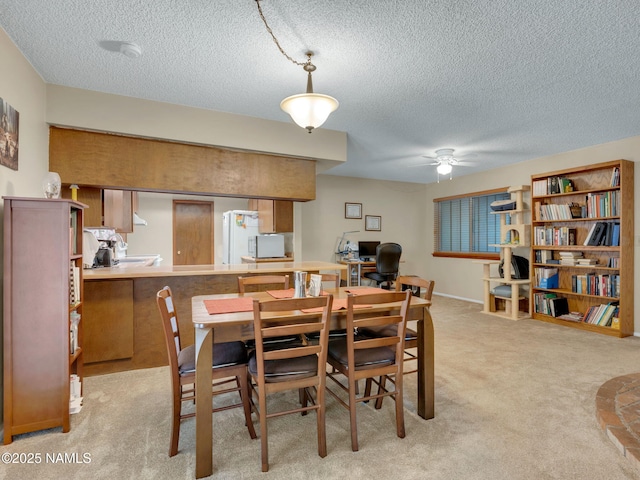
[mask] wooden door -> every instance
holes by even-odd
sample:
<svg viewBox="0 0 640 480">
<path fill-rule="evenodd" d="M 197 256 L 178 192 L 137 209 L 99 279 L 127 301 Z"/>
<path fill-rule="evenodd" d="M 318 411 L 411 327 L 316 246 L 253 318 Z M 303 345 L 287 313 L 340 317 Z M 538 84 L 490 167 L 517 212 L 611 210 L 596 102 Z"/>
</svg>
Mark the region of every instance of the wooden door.
<svg viewBox="0 0 640 480">
<path fill-rule="evenodd" d="M 214 263 L 214 203 L 205 201 L 173 200 L 173 265 L 208 265 Z"/>
</svg>

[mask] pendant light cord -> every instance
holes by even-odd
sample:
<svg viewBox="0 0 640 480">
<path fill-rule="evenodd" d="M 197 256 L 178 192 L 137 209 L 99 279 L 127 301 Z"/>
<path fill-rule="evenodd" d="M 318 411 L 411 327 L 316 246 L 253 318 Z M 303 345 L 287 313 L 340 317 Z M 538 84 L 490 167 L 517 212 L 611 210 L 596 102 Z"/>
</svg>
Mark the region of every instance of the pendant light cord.
<svg viewBox="0 0 640 480">
<path fill-rule="evenodd" d="M 295 64 L 303 67 L 308 64 L 311 64 L 310 55 L 307 62 L 302 63 L 297 61 L 292 58 L 284 51 L 268 24 L 265 18 L 260 4 L 260 0 L 255 0 L 258 8 L 259 14 L 268 32 L 271 36 L 274 42 L 282 54 L 290 61 Z"/>
</svg>

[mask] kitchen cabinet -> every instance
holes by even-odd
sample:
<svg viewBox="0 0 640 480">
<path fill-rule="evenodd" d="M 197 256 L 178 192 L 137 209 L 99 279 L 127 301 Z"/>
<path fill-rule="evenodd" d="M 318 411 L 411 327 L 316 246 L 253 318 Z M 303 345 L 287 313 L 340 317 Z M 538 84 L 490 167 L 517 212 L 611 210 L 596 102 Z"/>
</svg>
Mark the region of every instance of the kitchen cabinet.
<svg viewBox="0 0 640 480">
<path fill-rule="evenodd" d="M 85 345 L 84 352 L 84 364 L 132 358 L 134 351 L 134 313 L 133 282 L 132 278 L 106 281 L 94 281 L 85 283 L 85 315 L 87 319 L 84 326 Z"/>
<path fill-rule="evenodd" d="M 257 200 L 257 206 L 259 221 L 259 229 L 260 233 L 284 233 L 293 232 L 293 202 L 281 200 Z"/>
<path fill-rule="evenodd" d="M 81 382 L 83 373 L 83 307 L 84 299 L 82 258 L 83 204 L 69 200 L 4 197 L 4 339 L 4 444 L 11 443 L 14 435 L 58 427 L 64 432 L 70 431 L 71 389 L 75 390 L 76 382 L 70 383 L 70 375 L 77 375 Z M 82 395 L 80 389 L 74 393 Z"/>
<path fill-rule="evenodd" d="M 118 233 L 129 233 L 133 232 L 133 192 L 126 190 L 113 190 L 103 189 L 103 206 L 104 226 L 114 227 Z"/>
<path fill-rule="evenodd" d="M 118 233 L 129 233 L 133 232 L 133 214 L 137 208 L 137 192 L 125 190 L 115 190 L 94 188 L 81 186 L 77 191 L 77 200 L 87 206 L 85 217 L 85 226 L 92 227 L 105 226 L 115 228 Z M 62 188 L 62 196 L 66 198 L 71 198 L 71 193 L 69 188 Z"/>
</svg>

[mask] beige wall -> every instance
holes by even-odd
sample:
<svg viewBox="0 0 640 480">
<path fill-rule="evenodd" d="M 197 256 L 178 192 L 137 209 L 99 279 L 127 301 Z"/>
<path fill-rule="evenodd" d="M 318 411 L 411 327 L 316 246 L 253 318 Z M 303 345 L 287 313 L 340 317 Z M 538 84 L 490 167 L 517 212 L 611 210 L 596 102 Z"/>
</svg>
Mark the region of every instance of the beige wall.
<svg viewBox="0 0 640 480">
<path fill-rule="evenodd" d="M 48 128 L 45 122 L 46 89 L 43 81 L 14 45 L 1 28 L 0 30 L 0 59 L 2 59 L 2 73 L 0 77 L 0 97 L 11 105 L 19 114 L 19 159 L 17 172 L 4 166 L 0 166 L 0 196 L 42 196 L 41 182 L 48 169 Z M 0 291 L 4 286 L 4 274 L 0 280 Z M 3 370 L 2 365 L 3 359 L 0 355 L 0 377 Z M 3 396 L 0 396 L 0 411 L 3 403 Z M 3 269 L 3 261 L 0 256 L 0 269 Z M 0 233 L 0 245 L 3 245 L 3 237 Z M 0 296 L 0 312 L 3 304 Z M 0 212 L 4 206 L 0 204 Z"/>
<path fill-rule="evenodd" d="M 403 247 L 402 262 L 400 269 L 402 274 L 427 275 L 426 263 L 428 252 L 424 239 L 425 235 L 430 229 L 425 221 L 424 206 L 426 201 L 424 184 L 372 180 L 328 175 L 318 175 L 316 200 L 301 204 L 302 260 L 311 260 L 334 261 L 337 244 L 344 231 L 359 230 L 359 233 L 348 234 L 346 238 L 353 242 L 361 240 L 375 240 L 398 243 Z M 362 204 L 363 219 L 344 219 L 345 202 Z M 364 216 L 373 215 L 381 216 L 381 231 L 366 231 Z"/>
<path fill-rule="evenodd" d="M 281 154 L 316 159 L 319 163 L 319 171 L 346 161 L 346 133 L 327 129 L 320 129 L 311 135 L 285 118 L 280 122 L 189 107 L 102 93 L 55 85 L 47 85 L 47 104 L 46 119 L 49 124 L 179 141 L 184 142 Z"/>
</svg>

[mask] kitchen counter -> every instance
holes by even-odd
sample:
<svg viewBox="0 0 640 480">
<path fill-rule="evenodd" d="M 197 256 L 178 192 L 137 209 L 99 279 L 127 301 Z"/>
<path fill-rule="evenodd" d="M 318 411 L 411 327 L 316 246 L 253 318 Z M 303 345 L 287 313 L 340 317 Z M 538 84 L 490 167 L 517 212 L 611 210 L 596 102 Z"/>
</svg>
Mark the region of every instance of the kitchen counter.
<svg viewBox="0 0 640 480">
<path fill-rule="evenodd" d="M 311 261 L 303 262 L 287 261 L 282 262 L 253 263 L 229 265 L 145 266 L 132 262 L 113 267 L 84 270 L 83 307 L 82 319 L 84 330 L 83 340 L 84 371 L 86 375 L 105 374 L 135 369 L 162 366 L 168 364 L 164 335 L 156 300 L 156 293 L 166 285 L 172 289 L 174 303 L 179 317 L 182 347 L 194 344 L 194 331 L 191 319 L 191 296 L 219 293 L 234 293 L 238 291 L 237 277 L 242 275 L 289 274 L 293 285 L 292 272 L 305 271 L 309 273 L 346 270 L 347 266 L 329 262 Z"/>
<path fill-rule="evenodd" d="M 114 267 L 90 269 L 85 269 L 83 273 L 85 281 L 98 280 L 134 278 L 192 276 L 221 275 L 231 275 L 236 276 L 245 274 L 270 273 L 290 273 L 296 271 L 307 271 L 346 270 L 348 266 L 329 262 L 313 261 L 296 262 L 292 261 L 274 261 L 272 262 L 264 262 L 228 265 L 199 265 L 177 266 L 146 266 L 122 264 Z"/>
<path fill-rule="evenodd" d="M 243 264 L 246 263 L 262 263 L 285 262 L 294 262 L 293 258 L 289 257 L 281 257 L 273 258 L 275 257 L 265 258 L 259 258 L 248 256 L 241 256 L 241 260 Z"/>
</svg>

